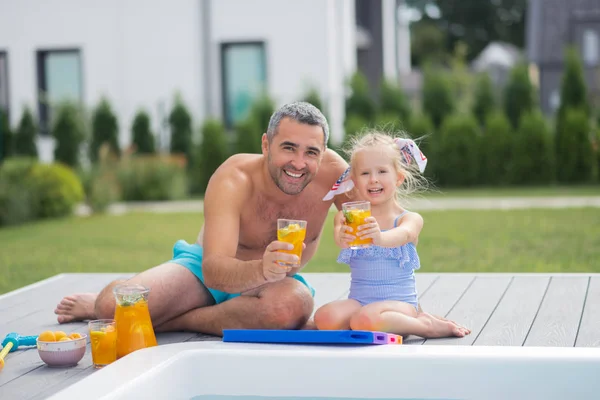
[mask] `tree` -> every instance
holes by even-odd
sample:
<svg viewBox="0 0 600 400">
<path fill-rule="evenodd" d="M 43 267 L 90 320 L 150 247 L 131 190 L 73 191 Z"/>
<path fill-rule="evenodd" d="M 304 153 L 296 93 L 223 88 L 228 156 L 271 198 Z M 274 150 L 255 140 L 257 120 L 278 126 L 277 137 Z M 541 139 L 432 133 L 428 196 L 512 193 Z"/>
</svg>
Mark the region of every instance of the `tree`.
<svg viewBox="0 0 600 400">
<path fill-rule="evenodd" d="M 558 163 L 557 168 L 557 177 L 560 182 L 571 183 L 587 182 L 591 180 L 593 174 L 594 164 L 594 153 L 590 136 L 591 130 L 589 119 L 586 110 L 579 108 L 573 108 L 564 110 L 564 120 L 561 124 L 562 132 L 556 136 L 557 159 Z"/>
<path fill-rule="evenodd" d="M 323 113 L 325 113 L 320 95 L 317 89 L 315 88 L 310 88 L 309 90 L 304 97 L 303 101 L 307 102 L 311 104 L 317 108 Z"/>
<path fill-rule="evenodd" d="M 496 100 L 494 94 L 494 89 L 492 81 L 487 73 L 481 73 L 476 80 L 474 99 L 472 111 L 482 127 L 486 122 L 486 118 L 489 113 L 495 109 L 496 105 Z"/>
<path fill-rule="evenodd" d="M 514 136 L 510 123 L 506 117 L 502 112 L 497 111 L 486 115 L 485 122 L 485 129 L 481 143 L 481 164 L 482 166 L 480 176 L 482 183 L 486 185 L 495 185 L 508 184 L 510 181 L 510 168 L 512 161 L 514 150 Z"/>
<path fill-rule="evenodd" d="M 550 183 L 554 180 L 555 164 L 553 149 L 552 138 L 546 122 L 541 112 L 537 110 L 531 113 L 527 113 L 521 118 L 517 134 L 515 138 L 515 144 L 511 169 L 511 183 L 520 184 L 546 184 Z"/>
<path fill-rule="evenodd" d="M 37 127 L 33 115 L 28 107 L 25 107 L 14 138 L 14 155 L 38 158 L 37 147 L 35 142 L 35 138 L 37 133 Z"/>
<path fill-rule="evenodd" d="M 81 110 L 76 104 L 69 102 L 64 102 L 59 104 L 55 110 L 56 118 L 52 126 L 51 133 L 56 140 L 56 145 L 54 151 L 54 156 L 55 160 L 76 168 L 79 164 L 80 147 L 85 137 L 85 130 Z"/>
<path fill-rule="evenodd" d="M 7 114 L 4 110 L 0 109 L 0 164 L 7 158 L 11 156 L 13 151 L 13 136 Z"/>
<path fill-rule="evenodd" d="M 519 64 L 512 69 L 509 80 L 504 91 L 504 110 L 514 129 L 517 129 L 520 124 L 521 115 L 527 113 L 532 112 L 536 106 L 535 95 L 535 90 L 530 80 L 528 68 L 526 64 Z"/>
<path fill-rule="evenodd" d="M 192 119 L 190 114 L 180 95 L 176 95 L 174 105 L 169 116 L 169 123 L 171 134 L 170 152 L 174 154 L 185 154 L 189 166 L 192 162 L 193 153 L 192 144 Z"/>
<path fill-rule="evenodd" d="M 199 148 L 198 161 L 198 168 L 196 169 L 200 175 L 197 183 L 199 186 L 197 192 L 204 193 L 211 177 L 216 170 L 227 158 L 228 154 L 225 136 L 225 128 L 219 120 L 208 119 L 204 123 L 201 129 L 203 138 L 202 143 Z"/>
<path fill-rule="evenodd" d="M 147 112 L 140 110 L 136 115 L 132 124 L 131 131 L 132 129 L 133 142 L 136 149 L 136 153 L 143 154 L 151 154 L 155 153 L 155 146 L 154 135 L 151 131 L 150 126 L 150 118 Z"/>
<path fill-rule="evenodd" d="M 477 183 L 479 163 L 479 127 L 474 117 L 458 114 L 453 114 L 445 120 L 441 128 L 441 132 L 439 144 L 436 144 L 436 157 L 440 157 L 443 162 L 440 162 L 434 172 L 439 180 L 441 184 L 455 186 L 469 186 Z"/>
<path fill-rule="evenodd" d="M 111 153 L 118 157 L 120 156 L 120 149 L 118 141 L 119 131 L 118 122 L 117 118 L 114 114 L 108 101 L 106 98 L 102 98 L 92 115 L 92 139 L 90 144 L 89 153 L 90 161 L 95 164 L 98 160 L 98 153 L 101 146 L 106 143 L 109 147 Z"/>
<path fill-rule="evenodd" d="M 407 98 L 404 92 L 400 86 L 388 80 L 384 79 L 381 83 L 380 94 L 380 108 L 381 114 L 392 115 L 397 119 L 405 123 L 409 120 L 410 114 L 410 106 Z"/>
<path fill-rule="evenodd" d="M 374 123 L 377 114 L 375 105 L 370 96 L 367 78 L 360 72 L 356 72 L 351 78 L 349 84 L 351 90 L 351 94 L 346 100 L 345 106 L 346 118 L 353 116 L 359 117 L 370 123 Z"/>
<path fill-rule="evenodd" d="M 423 111 L 430 116 L 435 128 L 440 127 L 445 117 L 453 113 L 455 109 L 455 101 L 452 95 L 452 89 L 450 81 L 447 75 L 439 69 L 426 68 L 424 76 L 423 91 Z"/>
<path fill-rule="evenodd" d="M 433 21 L 427 20 L 420 23 L 414 24 L 412 28 L 410 37 L 411 41 L 411 63 L 415 66 L 423 66 L 429 64 L 436 65 L 445 64 L 449 56 L 450 52 L 446 47 L 447 39 L 445 32 Z"/>
</svg>

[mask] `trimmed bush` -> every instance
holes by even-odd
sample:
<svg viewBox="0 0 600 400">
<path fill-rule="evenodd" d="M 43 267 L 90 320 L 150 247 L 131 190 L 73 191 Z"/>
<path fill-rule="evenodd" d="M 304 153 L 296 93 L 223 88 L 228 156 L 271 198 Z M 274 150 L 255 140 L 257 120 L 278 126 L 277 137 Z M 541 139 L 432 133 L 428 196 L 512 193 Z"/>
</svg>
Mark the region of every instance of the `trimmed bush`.
<svg viewBox="0 0 600 400">
<path fill-rule="evenodd" d="M 408 100 L 404 92 L 400 86 L 388 80 L 383 79 L 381 83 L 380 92 L 380 110 L 381 114 L 395 117 L 399 121 L 407 122 L 410 116 L 410 108 Z"/>
<path fill-rule="evenodd" d="M 13 158 L 4 163 L 0 171 L 0 225 L 8 225 L 21 223 L 38 218 L 44 218 L 59 217 L 69 215 L 77 203 L 83 199 L 83 187 L 78 177 L 72 169 L 59 163 L 49 164 L 41 164 L 30 158 Z"/>
<path fill-rule="evenodd" d="M 27 106 L 24 110 L 15 135 L 14 140 L 14 151 L 15 155 L 25 157 L 31 157 L 38 158 L 37 147 L 35 142 L 35 138 L 37 133 L 37 127 L 32 112 Z"/>
<path fill-rule="evenodd" d="M 13 135 L 10 126 L 10 122 L 6 113 L 0 108 L 0 164 L 7 158 L 13 154 Z"/>
<path fill-rule="evenodd" d="M 261 138 L 263 133 L 258 122 L 256 117 L 253 115 L 249 115 L 248 117 L 236 124 L 235 128 L 236 140 L 235 153 L 248 153 L 259 154 L 262 152 L 261 147 Z"/>
<path fill-rule="evenodd" d="M 186 174 L 186 161 L 184 157 L 176 157 L 152 156 L 140 155 L 121 161 L 118 166 L 117 176 L 122 194 L 122 200 L 127 201 L 151 201 L 174 200 L 186 198 L 188 194 L 188 190 Z"/>
<path fill-rule="evenodd" d="M 591 129 L 588 117 L 586 111 L 579 109 L 568 109 L 564 111 L 565 115 L 564 120 L 561 124 L 561 130 L 556 137 L 557 142 L 556 147 L 558 149 L 557 156 L 557 178 L 559 182 L 570 183 L 588 182 L 592 179 L 594 166 L 594 153 L 590 135 Z"/>
<path fill-rule="evenodd" d="M 529 77 L 528 65 L 524 64 L 519 64 L 512 69 L 510 75 L 509 80 L 504 90 L 504 110 L 513 128 L 516 129 L 520 126 L 520 119 L 523 114 L 532 112 L 536 108 L 535 91 Z"/>
<path fill-rule="evenodd" d="M 469 186 L 476 183 L 479 173 L 479 128 L 477 122 L 474 117 L 458 114 L 454 114 L 446 119 L 442 125 L 440 138 L 439 142 L 436 146 L 435 156 L 440 158 L 439 168 L 435 168 L 434 172 L 440 184 L 448 186 Z"/>
<path fill-rule="evenodd" d="M 92 117 L 92 138 L 89 149 L 89 158 L 92 163 L 96 163 L 98 160 L 98 153 L 101 146 L 106 143 L 109 146 L 112 153 L 119 157 L 121 153 L 118 141 L 119 131 L 117 116 L 115 116 L 107 99 L 103 98 L 94 111 Z"/>
<path fill-rule="evenodd" d="M 419 113 L 421 114 L 414 114 L 410 119 L 408 129 L 410 136 L 416 139 L 420 149 L 425 155 L 429 157 L 434 144 L 434 142 L 437 137 L 434 130 L 434 126 L 432 120 L 425 114 Z M 431 159 L 427 162 L 430 163 Z"/>
<path fill-rule="evenodd" d="M 155 144 L 154 135 L 151 131 L 150 124 L 150 116 L 143 110 L 137 111 L 137 113 L 132 124 L 131 131 L 132 131 L 133 143 L 135 147 L 135 152 L 139 154 L 155 154 Z"/>
<path fill-rule="evenodd" d="M 516 137 L 511 170 L 511 183 L 518 184 L 546 184 L 551 183 L 554 179 L 554 157 L 552 137 L 547 124 L 542 114 L 538 111 L 532 113 L 523 115 Z"/>
<path fill-rule="evenodd" d="M 193 155 L 192 142 L 192 119 L 188 110 L 181 97 L 177 94 L 174 105 L 169 116 L 169 123 L 171 134 L 170 152 L 173 154 L 181 154 L 185 155 L 188 165 L 191 165 Z"/>
<path fill-rule="evenodd" d="M 220 120 L 209 119 L 204 122 L 202 129 L 202 143 L 199 147 L 198 152 L 198 164 L 194 171 L 195 178 L 194 183 L 196 187 L 192 187 L 194 192 L 204 193 L 208 185 L 210 178 L 217 169 L 228 157 L 227 145 L 225 137 L 225 128 Z"/>
<path fill-rule="evenodd" d="M 303 101 L 311 104 L 317 108 L 323 113 L 325 114 L 325 112 L 323 108 L 323 104 L 319 93 L 316 88 L 311 88 L 304 97 Z"/>
<path fill-rule="evenodd" d="M 30 173 L 30 178 L 35 196 L 33 200 L 33 207 L 37 218 L 45 218 L 66 216 L 71 214 L 75 205 L 84 200 L 84 192 L 82 184 L 78 177 L 72 169 L 59 163 L 52 164 L 35 164 Z"/>
<path fill-rule="evenodd" d="M 495 112 L 487 115 L 484 131 L 481 142 L 481 182 L 486 185 L 507 185 L 510 181 L 510 171 L 514 149 L 514 139 L 513 130 L 506 116 L 501 112 Z"/>
<path fill-rule="evenodd" d="M 494 89 L 492 81 L 487 73 L 482 73 L 477 78 L 476 82 L 473 107 L 472 111 L 481 126 L 486 125 L 486 121 L 488 114 L 494 110 L 496 106 L 496 102 L 494 94 Z"/>
<path fill-rule="evenodd" d="M 345 123 L 345 134 L 342 143 L 339 148 L 341 153 L 338 153 L 345 158 L 347 158 L 346 152 L 348 149 L 349 144 L 353 137 L 359 135 L 368 128 L 369 128 L 370 124 L 362 117 L 358 115 L 351 115 L 346 118 Z"/>
<path fill-rule="evenodd" d="M 426 68 L 424 76 L 423 89 L 423 110 L 431 119 L 435 127 L 439 128 L 445 118 L 453 113 L 456 107 L 452 92 L 452 85 L 446 73 L 438 69 Z"/>
<path fill-rule="evenodd" d="M 12 225 L 26 222 L 35 218 L 35 212 L 32 204 L 32 200 L 35 196 L 33 189 L 28 183 L 27 179 L 32 169 L 36 162 L 35 158 L 14 157 L 5 161 L 0 168 L 0 226 L 5 225 Z"/>
<path fill-rule="evenodd" d="M 369 92 L 369 85 L 366 76 L 360 72 L 356 72 L 350 79 L 349 84 L 351 93 L 345 102 L 345 111 L 347 119 L 354 116 L 359 117 L 368 123 L 374 123 L 377 112 L 375 104 L 372 99 Z"/>
<path fill-rule="evenodd" d="M 54 151 L 54 157 L 56 161 L 61 162 L 74 168 L 79 165 L 80 148 L 85 138 L 85 129 L 81 109 L 73 103 L 67 102 L 63 102 L 55 109 L 56 117 L 52 127 L 51 134 L 56 140 L 56 145 Z"/>
</svg>

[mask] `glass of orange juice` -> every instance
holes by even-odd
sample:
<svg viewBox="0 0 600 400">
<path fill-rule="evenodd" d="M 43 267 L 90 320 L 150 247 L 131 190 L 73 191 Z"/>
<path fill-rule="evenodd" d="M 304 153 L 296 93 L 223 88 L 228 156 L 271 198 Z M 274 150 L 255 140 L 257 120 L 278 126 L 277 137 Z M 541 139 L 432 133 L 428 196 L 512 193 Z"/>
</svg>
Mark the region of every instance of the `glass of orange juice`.
<svg viewBox="0 0 600 400">
<path fill-rule="evenodd" d="M 278 262 L 284 266 L 290 266 L 294 267 L 300 265 L 303 249 L 303 245 L 306 235 L 306 228 L 307 222 L 302 220 L 278 219 L 277 222 L 278 224 L 277 237 L 279 241 L 290 243 L 295 247 L 291 250 L 278 250 L 282 252 L 297 255 L 299 259 L 298 263 Z"/>
<path fill-rule="evenodd" d="M 88 325 L 90 336 L 90 344 L 92 355 L 93 366 L 96 368 L 101 368 L 115 361 L 116 361 L 117 347 L 117 336 L 116 323 L 114 319 L 103 319 L 99 320 L 94 320 L 89 322 Z"/>
<path fill-rule="evenodd" d="M 370 202 L 366 201 L 357 201 L 353 202 L 342 203 L 342 208 L 345 219 L 345 225 L 352 227 L 352 233 L 357 238 L 350 243 L 350 248 L 355 249 L 372 246 L 372 239 L 368 238 L 362 239 L 358 237 L 358 226 L 364 224 L 366 218 L 371 216 Z"/>
<path fill-rule="evenodd" d="M 118 285 L 113 288 L 113 293 L 116 300 L 115 319 L 118 327 L 117 350 L 117 357 L 120 358 L 134 351 L 144 348 L 157 346 L 157 342 L 150 315 L 148 305 L 148 297 L 150 289 L 142 285 L 125 283 Z"/>
</svg>

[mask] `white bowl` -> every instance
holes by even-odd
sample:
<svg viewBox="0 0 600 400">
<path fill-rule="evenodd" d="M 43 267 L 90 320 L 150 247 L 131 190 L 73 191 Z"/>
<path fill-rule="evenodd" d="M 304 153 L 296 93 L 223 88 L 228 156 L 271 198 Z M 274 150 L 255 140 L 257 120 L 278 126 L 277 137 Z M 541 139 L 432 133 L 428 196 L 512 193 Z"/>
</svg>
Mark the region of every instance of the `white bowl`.
<svg viewBox="0 0 600 400">
<path fill-rule="evenodd" d="M 37 349 L 41 359 L 50 367 L 68 367 L 77 365 L 84 355 L 86 350 L 87 339 L 87 335 L 83 334 L 81 338 L 73 339 L 67 341 L 49 342 L 41 341 L 37 340 Z"/>
</svg>

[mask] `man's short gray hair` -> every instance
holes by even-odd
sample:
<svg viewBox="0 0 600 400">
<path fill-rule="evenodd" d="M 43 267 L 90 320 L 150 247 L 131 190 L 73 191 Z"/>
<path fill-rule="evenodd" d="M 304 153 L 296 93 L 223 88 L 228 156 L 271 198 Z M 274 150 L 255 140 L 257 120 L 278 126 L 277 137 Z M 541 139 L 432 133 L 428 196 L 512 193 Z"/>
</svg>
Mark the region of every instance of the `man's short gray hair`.
<svg viewBox="0 0 600 400">
<path fill-rule="evenodd" d="M 289 118 L 300 123 L 321 127 L 324 134 L 324 145 L 327 147 L 329 135 L 329 129 L 327 121 L 324 115 L 318 108 L 307 102 L 294 102 L 283 106 L 274 112 L 270 119 L 267 131 L 267 136 L 269 143 L 270 143 L 276 134 L 281 122 L 284 118 Z"/>
</svg>

